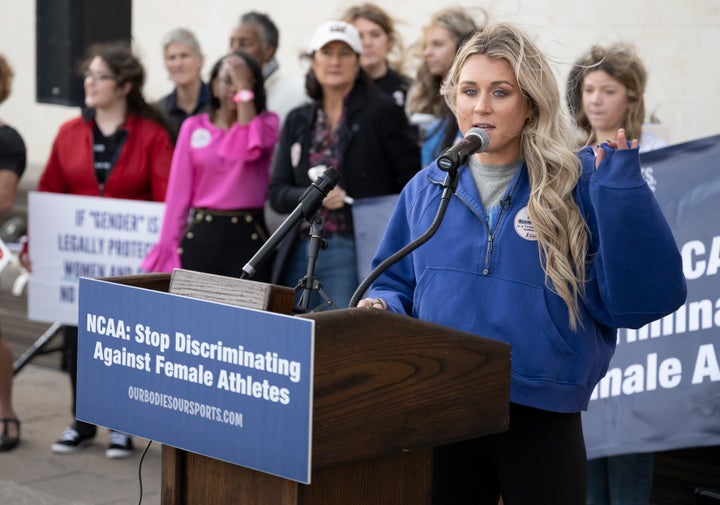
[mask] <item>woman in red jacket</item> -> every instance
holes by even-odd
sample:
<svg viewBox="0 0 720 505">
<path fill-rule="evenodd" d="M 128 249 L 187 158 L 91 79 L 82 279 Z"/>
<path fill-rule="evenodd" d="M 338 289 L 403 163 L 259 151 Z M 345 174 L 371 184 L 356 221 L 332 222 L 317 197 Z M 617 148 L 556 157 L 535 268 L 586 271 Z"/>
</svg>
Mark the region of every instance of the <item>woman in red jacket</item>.
<svg viewBox="0 0 720 505">
<path fill-rule="evenodd" d="M 114 44 L 92 47 L 84 75 L 85 109 L 82 116 L 63 123 L 55 139 L 50 156 L 39 182 L 38 191 L 141 200 L 164 201 L 172 155 L 172 145 L 160 114 L 145 101 L 141 91 L 145 76 L 142 64 L 125 45 Z"/>
<path fill-rule="evenodd" d="M 173 150 L 170 138 L 159 113 L 146 102 L 142 94 L 145 73 L 142 65 L 127 45 L 116 43 L 93 46 L 89 50 L 84 69 L 85 107 L 82 116 L 68 121 L 62 125 L 54 141 L 49 159 L 39 181 L 38 191 L 79 195 L 164 202 Z M 76 420 L 52 446 L 54 452 L 62 454 L 73 453 L 90 443 L 96 433 L 96 426 Z M 71 376 L 74 413 L 77 376 L 77 326 L 66 326 L 64 331 L 68 372 Z M 132 440 L 129 436 L 111 431 L 111 443 L 105 454 L 110 458 L 122 458 L 132 455 Z"/>
</svg>

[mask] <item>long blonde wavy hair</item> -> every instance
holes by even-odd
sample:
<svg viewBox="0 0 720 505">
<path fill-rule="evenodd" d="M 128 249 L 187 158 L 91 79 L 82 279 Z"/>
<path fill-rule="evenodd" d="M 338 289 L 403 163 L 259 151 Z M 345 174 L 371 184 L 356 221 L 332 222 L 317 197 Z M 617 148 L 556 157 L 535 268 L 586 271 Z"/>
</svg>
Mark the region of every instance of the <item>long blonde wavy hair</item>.
<svg viewBox="0 0 720 505">
<path fill-rule="evenodd" d="M 580 176 L 579 162 L 568 141 L 572 138 L 570 117 L 562 109 L 557 82 L 545 56 L 534 43 L 518 28 L 506 23 L 491 24 L 469 38 L 459 51 L 440 92 L 455 113 L 457 85 L 460 72 L 469 57 L 476 54 L 506 60 L 514 70 L 518 84 L 528 103 L 530 115 L 521 133 L 521 151 L 528 168 L 531 189 L 528 207 L 529 214 L 538 238 L 539 255 L 548 286 L 562 298 L 568 308 L 570 328 L 576 329 L 579 321 L 579 301 L 584 295 L 588 238 L 587 226 L 573 197 L 575 188 Z"/>
</svg>

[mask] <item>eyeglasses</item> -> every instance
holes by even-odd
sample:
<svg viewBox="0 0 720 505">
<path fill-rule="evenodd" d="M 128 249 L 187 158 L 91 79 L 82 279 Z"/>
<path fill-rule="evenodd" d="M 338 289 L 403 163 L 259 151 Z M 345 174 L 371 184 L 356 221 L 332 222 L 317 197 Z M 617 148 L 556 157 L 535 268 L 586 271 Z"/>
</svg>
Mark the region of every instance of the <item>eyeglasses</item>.
<svg viewBox="0 0 720 505">
<path fill-rule="evenodd" d="M 95 81 L 114 80 L 117 78 L 110 74 L 104 74 L 96 72 L 92 72 L 88 70 L 83 73 L 84 80 L 90 78 Z"/>
</svg>

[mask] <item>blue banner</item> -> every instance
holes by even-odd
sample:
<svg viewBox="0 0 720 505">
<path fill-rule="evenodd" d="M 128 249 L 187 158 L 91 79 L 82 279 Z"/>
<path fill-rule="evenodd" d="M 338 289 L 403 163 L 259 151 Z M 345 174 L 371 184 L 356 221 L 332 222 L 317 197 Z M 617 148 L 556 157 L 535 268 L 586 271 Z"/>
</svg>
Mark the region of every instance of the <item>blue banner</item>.
<svg viewBox="0 0 720 505">
<path fill-rule="evenodd" d="M 314 330 L 314 321 L 269 313 L 96 280 L 81 278 L 79 294 L 79 335 L 77 417 L 88 422 L 303 483 L 310 483 Z"/>
<path fill-rule="evenodd" d="M 587 412 L 583 414 L 583 423 L 589 459 L 628 453 L 651 452 L 720 444 L 720 276 L 720 139 L 718 135 L 641 154 L 643 173 L 670 224 L 683 258 L 683 267 L 688 286 L 687 302 L 677 312 L 638 330 L 621 329 L 618 334 L 618 346 L 607 374 L 596 387 Z"/>
</svg>

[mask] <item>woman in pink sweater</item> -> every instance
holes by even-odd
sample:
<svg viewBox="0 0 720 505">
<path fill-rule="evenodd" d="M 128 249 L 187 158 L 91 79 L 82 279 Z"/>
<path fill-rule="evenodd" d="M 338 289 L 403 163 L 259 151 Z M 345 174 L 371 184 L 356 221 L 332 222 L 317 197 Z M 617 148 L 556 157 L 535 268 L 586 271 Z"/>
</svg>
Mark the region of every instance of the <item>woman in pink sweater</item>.
<svg viewBox="0 0 720 505">
<path fill-rule="evenodd" d="M 269 182 L 271 157 L 278 135 L 278 116 L 267 111 L 262 73 L 257 62 L 247 54 L 238 51 L 221 58 L 212 68 L 210 77 L 211 97 L 211 112 L 190 117 L 182 124 L 173 158 L 166 200 L 166 208 L 159 241 L 148 254 L 141 267 L 146 271 L 169 272 L 176 267 L 234 277 L 241 277 L 242 268 L 268 237 L 263 216 L 263 206 Z M 269 281 L 270 264 L 266 264 L 254 275 L 254 280 Z"/>
</svg>

